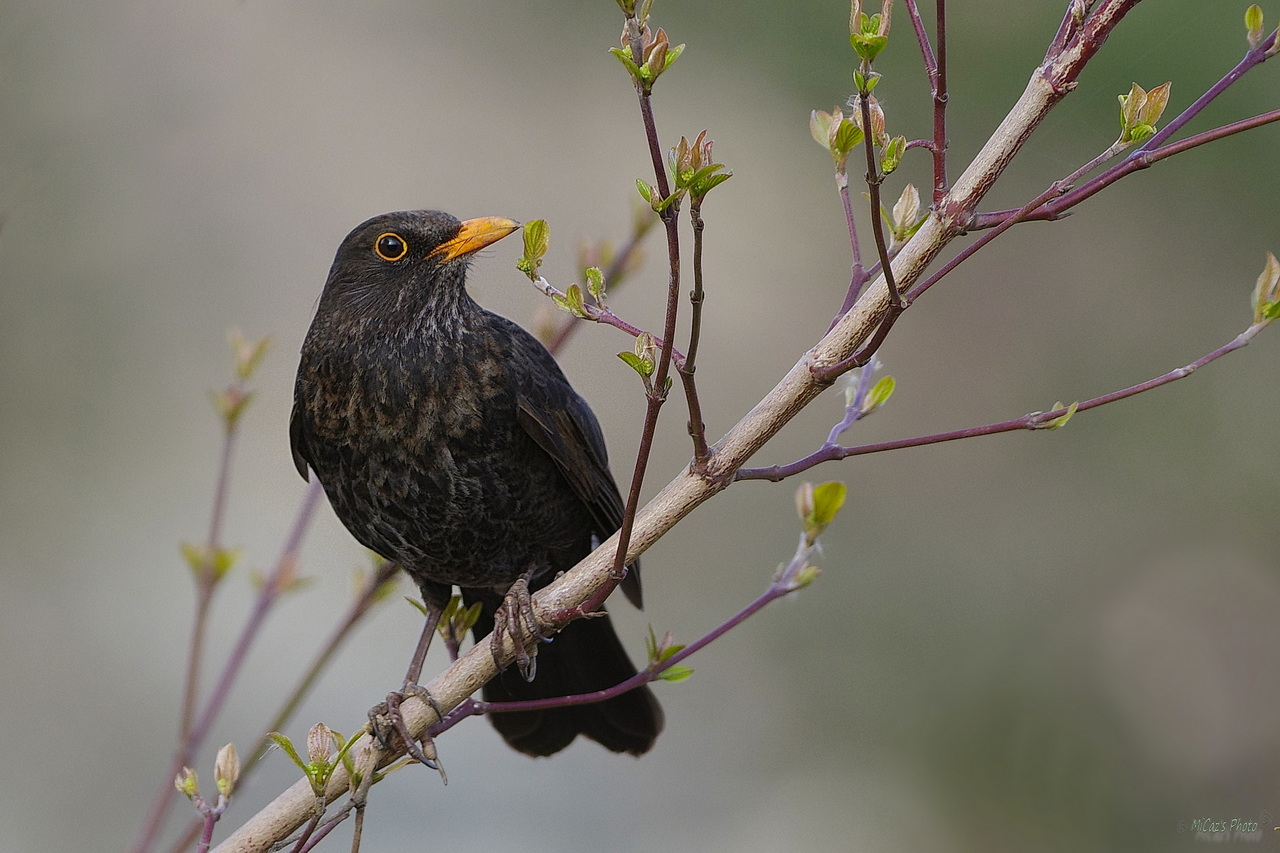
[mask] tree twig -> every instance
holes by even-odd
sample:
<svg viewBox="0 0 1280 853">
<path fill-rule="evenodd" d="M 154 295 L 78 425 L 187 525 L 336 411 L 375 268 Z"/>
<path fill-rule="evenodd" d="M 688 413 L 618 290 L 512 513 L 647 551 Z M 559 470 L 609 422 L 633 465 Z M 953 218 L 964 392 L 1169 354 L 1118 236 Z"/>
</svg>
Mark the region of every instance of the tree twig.
<svg viewBox="0 0 1280 853">
<path fill-rule="evenodd" d="M 736 472 L 735 480 L 766 480 L 776 482 L 806 471 L 822 463 L 857 456 L 1020 430 L 1038 430 L 1069 413 L 1071 407 L 1062 407 L 1046 412 L 1035 412 L 1013 419 L 989 424 L 922 436 L 850 447 L 840 446 L 830 439 L 817 451 L 793 463 L 757 468 L 743 468 Z M 1078 403 L 1074 409 L 1077 413 L 1128 398 L 1186 377 L 1201 367 L 1247 345 L 1267 323 L 1258 323 L 1251 326 L 1230 341 L 1190 363 L 1143 382 Z"/>
<path fill-rule="evenodd" d="M 695 199 L 690 206 L 690 216 L 693 226 L 694 241 L 693 258 L 693 269 L 694 287 L 690 293 L 691 317 L 688 349 L 685 358 L 677 361 L 677 370 L 681 377 L 689 412 L 688 430 L 693 442 L 695 465 L 700 465 L 706 458 L 708 451 L 700 402 L 695 382 L 696 359 L 700 342 L 702 314 L 704 300 L 702 259 L 704 222 L 701 216 L 701 202 Z"/>
</svg>

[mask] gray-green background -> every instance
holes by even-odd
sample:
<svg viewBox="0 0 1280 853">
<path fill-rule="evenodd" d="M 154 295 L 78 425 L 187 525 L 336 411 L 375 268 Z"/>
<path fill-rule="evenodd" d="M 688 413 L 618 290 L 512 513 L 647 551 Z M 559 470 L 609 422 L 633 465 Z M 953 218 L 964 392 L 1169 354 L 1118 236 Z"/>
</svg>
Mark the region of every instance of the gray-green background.
<svg viewBox="0 0 1280 853">
<path fill-rule="evenodd" d="M 233 475 L 227 539 L 246 555 L 215 609 L 214 654 L 227 648 L 250 600 L 248 569 L 269 567 L 303 487 L 287 455 L 286 425 L 296 353 L 337 242 L 355 223 L 382 211 L 419 207 L 551 221 L 550 278 L 568 283 L 579 238 L 624 234 L 634 180 L 648 171 L 633 93 L 608 49 L 621 24 L 613 2 L 205 2 L 10 0 L 0 8 L 0 718 L 5 737 L 0 849 L 123 849 L 131 840 L 172 748 L 192 595 L 177 543 L 204 536 L 220 433 L 207 394 L 227 379 L 226 328 L 274 337 Z M 1062 432 L 1003 436 L 848 461 L 813 473 L 849 482 L 849 505 L 824 540 L 823 578 L 695 658 L 690 682 L 659 686 L 668 730 L 640 762 L 583 743 L 546 762 L 514 755 L 483 722 L 461 726 L 440 743 L 451 784 L 413 767 L 377 789 L 370 809 L 365 849 L 766 850 L 1198 850 L 1192 820 L 1260 819 L 1269 850 L 1280 811 L 1280 680 L 1276 336 L 1267 332 L 1252 346 L 1169 388 L 1077 418 Z M 902 321 L 882 354 L 899 387 L 891 405 L 849 435 L 858 443 L 980 424 L 1123 387 L 1197 358 L 1248 324 L 1248 292 L 1276 235 L 1278 130 L 1266 129 L 1182 156 L 1127 180 L 1059 224 L 1020 226 L 929 294 Z M 665 145 L 707 127 L 735 176 L 707 202 L 707 328 L 700 374 L 711 434 L 725 431 L 825 329 L 847 283 L 848 255 L 828 158 L 808 137 L 808 111 L 844 101 L 850 88 L 845 4 L 658 0 L 655 19 L 689 48 L 655 98 Z M 1116 135 L 1116 93 L 1173 79 L 1172 115 L 1236 62 L 1243 51 L 1242 4 L 1168 0 L 1140 5 L 987 200 L 986 209 L 1015 205 L 1106 146 Z M 793 484 L 745 483 L 702 508 L 646 556 L 646 614 L 618 605 L 620 628 L 637 657 L 646 621 L 689 641 L 750 600 L 794 547 Z M 962 166 L 1020 92 L 1056 25 L 1064 2 L 952 3 L 952 163 Z M 343 605 L 362 553 L 325 509 L 308 541 L 303 570 L 315 583 L 281 605 L 212 739 L 247 744 Z M 402 602 L 382 610 L 354 637 L 288 733 L 298 739 L 316 719 L 348 732 L 401 676 L 420 622 Z M 619 473 L 628 471 L 643 407 L 638 384 L 613 354 L 631 345 L 619 332 L 586 327 L 561 359 L 604 423 Z M 880 91 L 894 133 L 929 133 L 917 52 L 900 3 Z M 486 306 L 527 322 L 545 301 L 513 270 L 517 242 L 491 248 L 473 268 L 473 291 Z M 836 393 L 819 400 L 761 454 L 760 463 L 790 461 L 816 447 L 841 412 Z M 1278 68 L 1263 66 L 1211 109 L 1193 129 L 1274 108 Z M 654 260 L 612 303 L 640 325 L 659 325 L 662 267 Z M 673 396 L 652 467 L 650 494 L 688 459 L 681 401 Z M 226 818 L 233 826 L 297 774 L 276 752 Z M 929 185 L 926 158 L 914 152 L 888 186 Z M 210 780 L 212 748 L 197 767 Z"/>
</svg>

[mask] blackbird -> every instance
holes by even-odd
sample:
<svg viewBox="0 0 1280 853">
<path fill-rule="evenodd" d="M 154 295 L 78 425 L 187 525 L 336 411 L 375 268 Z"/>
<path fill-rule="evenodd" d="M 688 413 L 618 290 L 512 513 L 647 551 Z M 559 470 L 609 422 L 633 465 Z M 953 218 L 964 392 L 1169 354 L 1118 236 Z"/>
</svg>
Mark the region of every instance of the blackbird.
<svg viewBox="0 0 1280 853">
<path fill-rule="evenodd" d="M 456 585 L 466 603 L 481 602 L 484 610 L 473 631 L 477 640 L 494 630 L 495 620 L 518 637 L 531 616 L 527 595 L 568 570 L 619 527 L 624 507 L 608 466 L 602 430 L 587 403 L 574 391 L 549 352 L 519 325 L 481 308 L 464 289 L 471 255 L 520 227 L 510 219 L 484 218 L 462 221 L 437 210 L 378 215 L 355 228 L 339 247 L 301 352 L 290 429 L 293 459 L 304 479 L 314 470 L 338 517 L 360 543 L 403 568 L 420 588 L 429 617 L 404 689 L 413 693 L 430 636 Z M 521 676 L 507 670 L 483 688 L 487 701 L 527 700 L 591 692 L 614 686 L 637 673 L 606 615 L 574 621 L 536 651 L 536 674 L 526 651 Z M 491 714 L 490 721 L 512 747 L 535 757 L 563 750 L 580 733 L 614 751 L 640 755 L 650 749 L 663 726 L 663 712 L 649 688 L 642 687 L 603 702 L 537 711 Z M 625 594 L 637 607 L 642 604 L 637 564 L 621 583 Z"/>
</svg>

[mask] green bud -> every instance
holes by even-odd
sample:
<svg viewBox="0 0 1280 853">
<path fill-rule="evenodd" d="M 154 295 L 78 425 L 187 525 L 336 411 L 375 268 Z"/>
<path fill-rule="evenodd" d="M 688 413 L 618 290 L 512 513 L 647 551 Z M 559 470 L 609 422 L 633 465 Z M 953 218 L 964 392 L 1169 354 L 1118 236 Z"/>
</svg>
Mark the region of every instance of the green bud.
<svg viewBox="0 0 1280 853">
<path fill-rule="evenodd" d="M 643 332 L 635 338 L 634 347 L 634 353 L 647 365 L 648 373 L 651 374 L 656 366 L 658 349 L 654 336 L 647 332 Z"/>
<path fill-rule="evenodd" d="M 811 546 L 834 518 L 846 500 L 847 488 L 844 483 L 837 481 L 830 481 L 817 486 L 807 482 L 803 484 L 797 489 L 796 498 L 797 511 L 801 519 L 806 541 Z"/>
<path fill-rule="evenodd" d="M 855 34 L 850 36 L 850 42 L 855 52 L 864 63 L 870 64 L 887 45 L 887 37 L 873 35 Z"/>
<path fill-rule="evenodd" d="M 237 384 L 228 387 L 222 391 L 213 394 L 213 401 L 216 409 L 224 422 L 224 427 L 229 430 L 233 429 L 253 398 L 253 392 L 247 391 Z"/>
<path fill-rule="evenodd" d="M 175 787 L 177 791 L 185 796 L 189 799 L 193 799 L 199 795 L 197 775 L 195 771 L 188 767 L 183 767 L 182 771 L 175 777 Z"/>
<path fill-rule="evenodd" d="M 812 515 L 814 508 L 814 485 L 810 482 L 806 481 L 797 488 L 795 495 L 795 501 L 797 513 L 803 523 Z"/>
<path fill-rule="evenodd" d="M 913 184 L 907 183 L 904 188 L 898 200 L 893 206 L 891 216 L 886 216 L 895 244 L 903 243 L 911 237 L 923 223 L 925 217 L 920 215 L 920 197 L 918 191 Z"/>
<path fill-rule="evenodd" d="M 1262 10 L 1256 3 L 1247 8 L 1245 15 L 1246 36 L 1250 49 L 1255 49 L 1261 44 L 1263 37 L 1263 27 L 1264 19 Z"/>
<path fill-rule="evenodd" d="M 307 751 L 308 763 L 314 766 L 324 765 L 328 763 L 335 744 L 332 731 L 323 723 L 317 723 L 308 731 L 307 742 Z"/>
<path fill-rule="evenodd" d="M 457 628 L 457 633 L 461 636 L 466 634 L 477 623 L 482 611 L 483 604 L 479 600 L 465 609 L 460 609 L 456 615 L 454 621 Z"/>
<path fill-rule="evenodd" d="M 248 380 L 259 366 L 270 346 L 270 338 L 266 337 L 253 341 L 246 339 L 240 329 L 233 329 L 228 332 L 228 339 L 233 355 L 234 368 L 237 376 L 240 380 Z"/>
<path fill-rule="evenodd" d="M 856 68 L 853 73 L 856 92 L 870 94 L 875 89 L 882 77 L 880 73 L 872 71 L 866 73 Z"/>
<path fill-rule="evenodd" d="M 904 136 L 895 136 L 889 142 L 882 155 L 881 168 L 882 173 L 887 176 L 897 169 L 905 152 L 907 142 Z"/>
<path fill-rule="evenodd" d="M 1119 141 L 1123 144 L 1133 144 L 1144 140 L 1155 134 L 1158 122 L 1167 105 L 1171 88 L 1171 81 L 1156 87 L 1148 93 L 1134 82 L 1128 95 L 1119 95 L 1121 132 Z"/>
<path fill-rule="evenodd" d="M 864 64 L 869 66 L 887 45 L 891 22 L 892 0 L 884 0 L 880 13 L 869 16 L 861 11 L 861 3 L 856 1 L 851 8 L 850 29 L 850 44 Z"/>
<path fill-rule="evenodd" d="M 193 573 L 198 578 L 209 577 L 213 583 L 219 582 L 238 561 L 242 550 L 214 547 L 211 552 L 207 546 L 200 546 L 187 542 L 181 542 L 180 547 L 182 555 Z"/>
<path fill-rule="evenodd" d="M 1258 276 L 1251 300 L 1255 324 L 1273 320 L 1280 312 L 1280 263 L 1273 253 L 1268 252 L 1262 273 Z"/>
<path fill-rule="evenodd" d="M 667 54 L 670 47 L 664 32 L 662 40 L 654 42 L 647 52 L 644 69 L 650 79 L 656 79 L 666 67 Z"/>
<path fill-rule="evenodd" d="M 656 669 L 685 648 L 684 644 L 675 643 L 672 632 L 666 632 L 660 641 L 650 625 L 646 639 L 646 646 L 650 669 Z M 684 680 L 693 674 L 693 670 L 686 666 L 675 664 L 664 669 L 656 675 L 660 679 L 673 682 Z"/>
<path fill-rule="evenodd" d="M 802 569 L 795 573 L 791 580 L 790 587 L 792 591 L 802 589 L 813 583 L 822 573 L 820 569 L 806 564 Z"/>
<path fill-rule="evenodd" d="M 223 797 L 230 797 L 240 776 L 241 766 L 236 750 L 233 743 L 228 743 L 218 751 L 215 761 L 215 780 L 219 794 Z"/>
</svg>

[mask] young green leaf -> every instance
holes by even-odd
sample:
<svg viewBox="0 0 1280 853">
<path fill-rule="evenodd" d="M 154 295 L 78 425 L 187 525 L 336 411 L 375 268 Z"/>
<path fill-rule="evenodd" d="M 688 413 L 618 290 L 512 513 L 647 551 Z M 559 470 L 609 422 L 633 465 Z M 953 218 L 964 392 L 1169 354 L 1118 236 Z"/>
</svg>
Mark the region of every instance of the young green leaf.
<svg viewBox="0 0 1280 853">
<path fill-rule="evenodd" d="M 546 253 L 549 247 L 549 227 L 545 220 L 536 219 L 525 223 L 523 230 L 524 256 L 531 260 L 540 260 Z"/>
<path fill-rule="evenodd" d="M 847 487 L 842 481 L 829 481 L 814 487 L 814 505 L 813 518 L 814 522 L 824 528 L 833 520 L 846 501 Z"/>
<path fill-rule="evenodd" d="M 605 294 L 605 286 L 602 271 L 597 267 L 592 266 L 586 269 L 584 274 L 587 281 L 588 290 L 597 305 L 603 306 Z"/>
<path fill-rule="evenodd" d="M 566 298 L 569 305 L 569 312 L 580 318 L 586 318 L 587 316 L 582 290 L 580 286 L 576 284 L 571 284 L 566 291 Z"/>
<path fill-rule="evenodd" d="M 845 156 L 864 140 L 864 133 L 856 124 L 848 119 L 843 119 L 838 123 L 831 145 L 833 151 Z"/>
<path fill-rule="evenodd" d="M 639 82 L 641 75 L 641 69 L 633 60 L 630 50 L 618 47 L 610 48 L 610 52 L 623 64 L 634 82 Z"/>
<path fill-rule="evenodd" d="M 834 121 L 839 121 L 836 117 L 841 115 L 841 111 L 837 107 L 831 114 L 818 110 L 811 111 L 810 124 L 811 135 L 816 142 L 823 147 L 830 149 L 832 140 L 831 129 Z"/>
<path fill-rule="evenodd" d="M 892 376 L 887 375 L 880 378 L 872 388 L 862 403 L 861 414 L 865 416 L 870 414 L 882 406 L 892 394 L 895 388 L 895 382 Z"/>
<path fill-rule="evenodd" d="M 1066 408 L 1065 413 L 1055 418 L 1035 425 L 1033 429 L 1055 430 L 1065 426 L 1073 416 L 1077 410 L 1079 403 L 1076 401 Z M 1064 408 L 1064 404 L 1059 401 L 1055 403 L 1051 411 Z"/>
<path fill-rule="evenodd" d="M 641 376 L 646 378 L 652 375 L 654 369 L 654 365 L 631 352 L 624 352 L 617 353 L 617 356 L 627 364 Z"/>
<path fill-rule="evenodd" d="M 305 772 L 307 772 L 307 764 L 300 757 L 289 738 L 281 732 L 272 732 L 268 733 L 268 737 L 275 742 L 278 747 L 287 754 L 297 766 Z"/>
<path fill-rule="evenodd" d="M 694 670 L 687 666 L 677 664 L 667 668 L 656 675 L 660 679 L 669 682 L 679 682 L 687 679 L 693 674 Z"/>
</svg>

